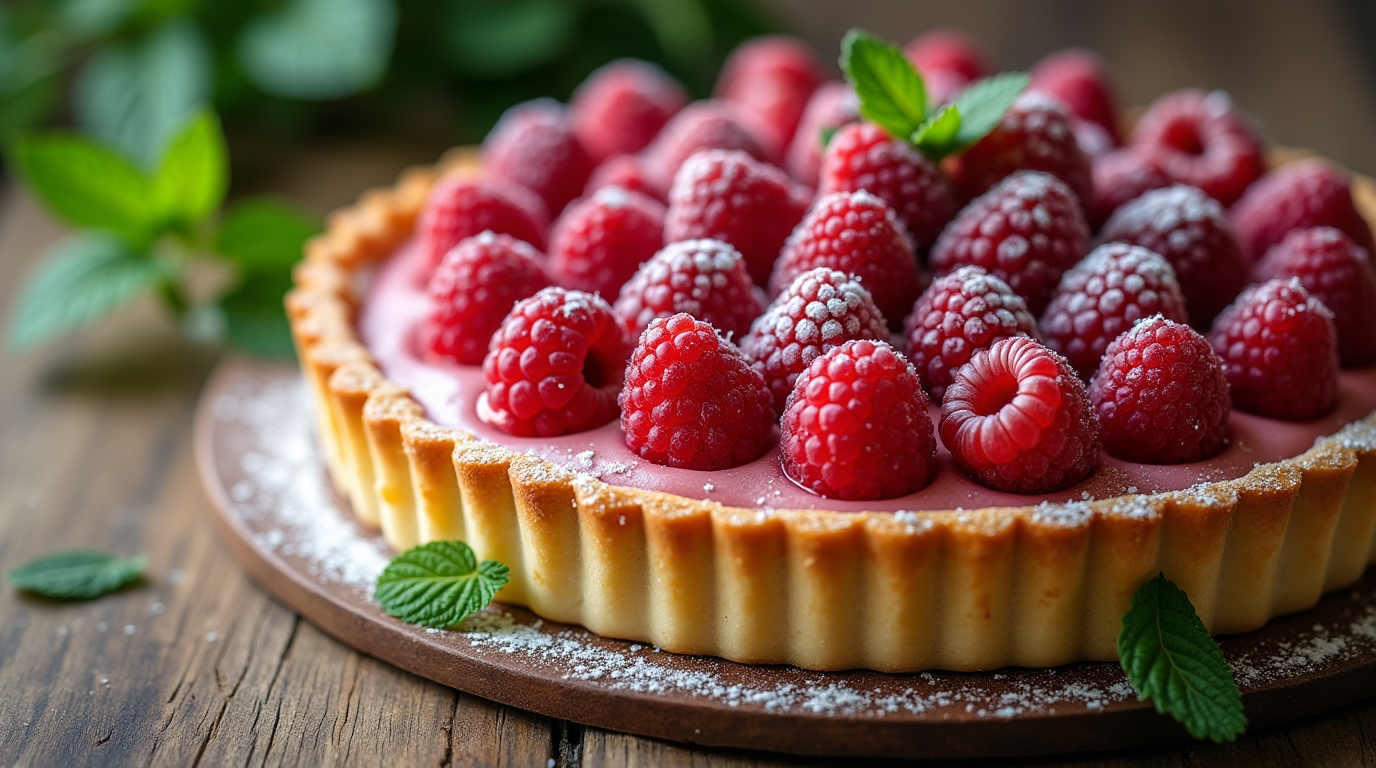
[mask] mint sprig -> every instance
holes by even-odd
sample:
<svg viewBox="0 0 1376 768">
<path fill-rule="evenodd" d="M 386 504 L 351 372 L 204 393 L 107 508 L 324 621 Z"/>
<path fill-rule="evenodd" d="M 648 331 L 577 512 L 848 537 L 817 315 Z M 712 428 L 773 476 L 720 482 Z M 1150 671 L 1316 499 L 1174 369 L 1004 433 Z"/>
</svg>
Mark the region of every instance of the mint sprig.
<svg viewBox="0 0 1376 768">
<path fill-rule="evenodd" d="M 1193 737 L 1218 742 L 1231 742 L 1245 730 L 1247 723 L 1239 690 L 1219 647 L 1207 631 L 1185 592 L 1164 577 L 1163 573 L 1143 585 L 1133 597 L 1129 609 L 1123 618 L 1117 646 L 1120 663 L 1141 699 L 1152 701 L 1158 712 L 1171 715 L 1185 726 Z"/>
<path fill-rule="evenodd" d="M 373 598 L 389 614 L 408 623 L 437 628 L 454 627 L 472 614 L 486 607 L 509 579 L 508 567 L 492 559 L 478 563 L 471 548 L 462 541 L 435 541 L 411 548 L 393 558 L 378 578 Z"/>
<path fill-rule="evenodd" d="M 117 590 L 140 579 L 147 565 L 147 557 L 120 558 L 105 552 L 89 550 L 72 550 L 49 554 L 26 563 L 8 573 L 8 580 L 19 589 L 52 598 L 74 600 L 90 600 Z"/>
</svg>

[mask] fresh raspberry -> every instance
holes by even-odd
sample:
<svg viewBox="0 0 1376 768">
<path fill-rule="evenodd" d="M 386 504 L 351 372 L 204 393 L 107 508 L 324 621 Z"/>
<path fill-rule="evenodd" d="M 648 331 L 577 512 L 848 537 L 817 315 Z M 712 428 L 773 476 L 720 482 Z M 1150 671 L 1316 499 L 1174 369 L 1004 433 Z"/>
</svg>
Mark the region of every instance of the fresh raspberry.
<svg viewBox="0 0 1376 768">
<path fill-rule="evenodd" d="M 1168 175 L 1177 182 L 1198 187 L 1225 205 L 1233 203 L 1251 182 L 1264 172 L 1263 143 L 1255 128 L 1233 105 L 1229 96 L 1221 91 L 1184 90 L 1164 95 L 1153 102 L 1139 120 L 1130 143 L 1149 147 L 1158 154 Z"/>
<path fill-rule="evenodd" d="M 1037 321 L 1027 309 L 1025 301 L 1005 282 L 977 266 L 965 266 L 936 280 L 922 295 L 906 320 L 904 333 L 908 355 L 921 376 L 924 389 L 936 400 L 940 401 L 952 379 L 952 374 L 971 359 L 974 353 L 988 348 L 996 341 L 1015 336 L 1037 337 Z"/>
<path fill-rule="evenodd" d="M 723 65 L 714 93 L 716 97 L 736 104 L 754 115 L 769 130 L 775 158 L 780 156 L 793 137 L 812 94 L 824 80 L 823 67 L 815 52 L 804 41 L 784 36 L 754 38 L 738 46 Z"/>
<path fill-rule="evenodd" d="M 1064 275 L 1040 323 L 1042 335 L 1048 347 L 1064 356 L 1083 379 L 1088 380 L 1097 370 L 1107 345 L 1142 319 L 1160 314 L 1168 320 L 1184 323 L 1188 320 L 1184 297 L 1169 263 L 1160 255 L 1144 248 L 1122 243 L 1109 243 L 1098 247 Z"/>
<path fill-rule="evenodd" d="M 948 274 L 965 265 L 978 265 L 1007 283 L 1027 301 L 1028 308 L 1036 315 L 1044 309 L 1062 274 L 1081 259 L 1088 249 L 1089 230 L 1082 213 L 1069 188 L 1053 175 L 1035 171 L 1019 171 L 1003 180 L 963 209 L 943 232 L 932 249 L 929 264 L 936 275 Z"/>
<path fill-rule="evenodd" d="M 1290 231 L 1328 225 L 1340 230 L 1369 253 L 1376 252 L 1371 229 L 1354 204 L 1349 180 L 1344 172 L 1321 160 L 1307 160 L 1284 166 L 1262 177 L 1250 187 L 1230 210 L 1233 225 L 1244 248 L 1254 260 L 1259 260 Z"/>
<path fill-rule="evenodd" d="M 1093 217 L 1094 191 L 1090 160 L 1077 142 L 1070 119 L 1059 102 L 1043 94 L 1028 92 L 1020 96 L 995 129 L 960 155 L 948 161 L 950 178 L 959 198 L 967 201 L 983 193 L 1017 170 L 1043 171 L 1059 178 L 1074 194 L 1087 218 Z"/>
<path fill-rule="evenodd" d="M 662 246 L 665 206 L 654 199 L 615 187 L 607 187 L 569 207 L 552 227 L 550 237 L 550 268 L 563 286 L 614 297 L 641 263 L 648 259 Z"/>
<path fill-rule="evenodd" d="M 456 176 L 440 180 L 430 194 L 417 224 L 419 245 L 426 255 L 427 276 L 453 247 L 463 240 L 486 231 L 510 235 L 527 242 L 539 249 L 544 247 L 548 219 L 543 202 L 529 190 L 501 180 L 474 176 Z"/>
<path fill-rule="evenodd" d="M 487 422 L 509 434 L 524 437 L 548 437 L 585 431 L 612 420 L 617 414 L 617 400 L 630 343 L 608 304 L 594 294 L 549 287 L 515 305 L 493 337 L 482 368 L 487 389 L 478 411 Z"/>
<path fill-rule="evenodd" d="M 1122 460 L 1153 464 L 1174 464 L 1207 460 L 1224 450 L 1229 440 L 1228 420 L 1231 409 L 1228 384 L 1221 361 L 1204 338 L 1190 327 L 1158 316 L 1144 319 L 1109 344 L 1088 390 L 1100 422 L 1100 435 L 1107 453 Z"/>
<path fill-rule="evenodd" d="M 822 84 L 814 93 L 809 102 L 787 152 L 785 168 L 799 182 L 815 188 L 818 184 L 824 149 L 823 134 L 826 129 L 838 129 L 842 126 L 859 120 L 858 100 L 852 87 L 844 82 L 834 81 Z"/>
<path fill-rule="evenodd" d="M 1256 280 L 1297 277 L 1308 292 L 1321 301 L 1334 315 L 1340 361 L 1343 367 L 1359 367 L 1376 361 L 1376 301 L 1376 279 L 1370 254 L 1338 230 L 1329 226 L 1291 232 L 1278 245 L 1271 249 L 1255 270 Z"/>
<path fill-rule="evenodd" d="M 987 58 L 974 40 L 959 31 L 947 29 L 934 29 L 913 38 L 904 47 L 904 55 L 923 75 L 925 79 L 931 79 L 935 73 L 949 73 L 960 78 L 962 86 L 990 74 L 993 70 Z"/>
<path fill-rule="evenodd" d="M 864 191 L 831 194 L 820 198 L 789 237 L 775 265 L 769 281 L 770 295 L 780 295 L 800 273 L 819 267 L 837 269 L 857 277 L 871 293 L 875 303 L 894 328 L 898 328 L 920 293 L 925 277 L 920 271 L 911 241 L 891 209 L 879 197 Z"/>
<path fill-rule="evenodd" d="M 615 312 L 633 338 L 637 338 L 653 319 L 683 312 L 710 324 L 729 338 L 742 336 L 764 309 L 763 294 L 751 281 L 743 257 L 728 243 L 709 239 L 695 239 L 671 243 L 645 262 L 623 287 L 614 305 Z"/>
<path fill-rule="evenodd" d="M 642 155 L 648 177 L 666 194 L 681 165 L 696 152 L 709 149 L 731 149 L 743 151 L 757 159 L 768 161 L 772 156 L 756 132 L 753 124 L 742 114 L 736 105 L 721 101 L 709 100 L 692 103 L 674 116 Z"/>
<path fill-rule="evenodd" d="M 1238 242 L 1223 206 L 1197 188 L 1181 185 L 1175 186 L 1149 191 L 1120 207 L 1103 226 L 1099 236 L 1102 242 L 1120 242 L 1142 246 L 1163 256 L 1171 264 L 1186 301 L 1190 323 L 1205 329 L 1213 319 L 1247 285 L 1249 262 Z"/>
<path fill-rule="evenodd" d="M 427 291 L 433 303 L 432 310 L 420 327 L 419 342 L 427 354 L 468 365 L 481 365 L 492 336 L 515 303 L 534 294 L 551 283 L 542 263 L 545 257 L 527 243 L 512 237 L 488 231 L 462 241 L 447 254 L 429 281 Z"/>
<path fill-rule="evenodd" d="M 930 483 L 936 471 L 935 440 L 927 400 L 913 366 L 885 342 L 855 339 L 819 357 L 799 378 L 783 414 L 780 456 L 785 473 L 800 485 L 825 498 L 852 500 L 874 500 L 894 498 L 916 492 Z"/>
<path fill-rule="evenodd" d="M 1222 358 L 1233 404 L 1240 410 L 1272 418 L 1301 421 L 1317 418 L 1329 412 L 1337 403 L 1339 366 L 1336 331 L 1332 312 L 1318 299 L 1310 295 L 1297 278 L 1274 280 L 1247 288 L 1216 320 L 1210 338 L 1214 350 Z"/>
<path fill-rule="evenodd" d="M 917 248 L 926 252 L 955 213 L 955 200 L 949 184 L 936 166 L 908 143 L 894 139 L 883 129 L 870 123 L 853 123 L 842 128 L 833 138 L 826 150 L 820 177 L 819 195 L 865 190 L 884 200 L 904 225 Z"/>
<path fill-rule="evenodd" d="M 570 116 L 575 134 L 595 164 L 619 154 L 632 154 L 646 147 L 674 114 L 687 104 L 688 98 L 681 85 L 657 65 L 634 59 L 621 59 L 605 65 L 593 72 L 574 92 L 570 101 Z"/>
<path fill-rule="evenodd" d="M 773 444 L 776 415 L 761 377 L 730 342 L 722 339 L 710 325 L 683 313 L 652 321 L 641 337 L 626 368 L 625 386 L 618 399 L 622 410 L 621 423 L 627 446 L 641 457 L 656 464 L 696 470 L 717 470 L 739 466 L 759 458 Z"/>
<path fill-rule="evenodd" d="M 1028 90 L 1043 93 L 1059 101 L 1072 116 L 1098 125 L 1107 131 L 1114 144 L 1122 143 L 1118 125 L 1118 111 L 1116 99 L 1102 60 L 1093 52 L 1083 49 L 1066 49 L 1045 57 L 1032 68 Z"/>
<path fill-rule="evenodd" d="M 584 196 L 590 196 L 603 188 L 616 187 L 644 195 L 665 203 L 665 193 L 650 176 L 641 157 L 637 155 L 621 155 L 609 159 L 597 167 L 590 177 L 584 191 Z"/>
<path fill-rule="evenodd" d="M 516 105 L 506 112 L 485 139 L 482 150 L 483 164 L 488 173 L 526 187 L 541 197 L 551 215 L 557 216 L 567 204 L 581 193 L 593 168 L 593 163 L 573 132 L 567 113 L 561 105 L 549 99 L 541 99 Z"/>
<path fill-rule="evenodd" d="M 1121 206 L 1149 191 L 1168 187 L 1173 183 L 1155 154 L 1148 149 L 1141 147 L 1126 147 L 1115 150 L 1095 159 L 1092 166 L 1096 201 L 1094 208 L 1096 219 L 1090 223 L 1099 228 Z"/>
<path fill-rule="evenodd" d="M 1101 449 L 1097 436 L 1098 426 L 1083 383 L 1064 359 L 1033 339 L 1018 337 L 998 341 L 988 349 L 976 353 L 969 363 L 957 370 L 942 402 L 939 429 L 941 439 L 959 466 L 979 483 L 996 491 L 1036 494 L 1058 491 L 1085 479 L 1098 465 Z"/>
<path fill-rule="evenodd" d="M 870 294 L 856 278 L 838 270 L 818 268 L 799 275 L 753 324 L 741 341 L 741 350 L 766 382 L 777 408 L 782 408 L 799 374 L 825 352 L 848 341 L 858 339 L 887 340 L 890 336 L 885 320 Z"/>
<path fill-rule="evenodd" d="M 667 242 L 698 238 L 710 238 L 725 241 L 737 249 L 744 258 L 751 278 L 762 285 L 766 281 L 785 241 L 803 216 L 811 200 L 811 190 L 796 183 L 783 171 L 756 160 L 744 152 L 729 150 L 708 150 L 693 155 L 681 168 L 671 189 L 663 236 Z"/>
</svg>

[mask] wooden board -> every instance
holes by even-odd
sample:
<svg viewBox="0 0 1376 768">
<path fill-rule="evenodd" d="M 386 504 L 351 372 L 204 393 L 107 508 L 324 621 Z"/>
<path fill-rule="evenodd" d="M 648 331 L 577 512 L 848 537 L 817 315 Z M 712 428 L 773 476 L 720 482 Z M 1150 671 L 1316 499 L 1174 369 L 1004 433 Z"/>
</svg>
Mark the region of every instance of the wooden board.
<svg viewBox="0 0 1376 768">
<path fill-rule="evenodd" d="M 369 584 L 389 554 L 377 533 L 359 527 L 331 488 L 318 456 L 300 375 L 292 368 L 232 362 L 218 370 L 200 405 L 196 430 L 197 463 L 226 543 L 262 586 L 330 634 L 357 649 L 427 678 L 504 704 L 589 725 L 694 744 L 841 756 L 956 757 L 1022 755 L 1127 747 L 1184 740 L 1183 728 L 1134 698 L 1117 664 L 1085 663 L 1047 670 L 1009 669 L 997 672 L 894 675 L 863 671 L 821 673 L 780 666 L 756 666 L 659 652 L 653 647 L 600 637 L 576 627 L 544 622 L 521 608 L 498 606 L 454 631 L 425 630 L 390 619 L 369 600 Z M 1242 688 L 1251 727 L 1287 722 L 1351 702 L 1376 691 L 1376 574 L 1329 597 L 1309 612 L 1278 620 L 1257 632 L 1225 639 L 1222 644 Z"/>
</svg>

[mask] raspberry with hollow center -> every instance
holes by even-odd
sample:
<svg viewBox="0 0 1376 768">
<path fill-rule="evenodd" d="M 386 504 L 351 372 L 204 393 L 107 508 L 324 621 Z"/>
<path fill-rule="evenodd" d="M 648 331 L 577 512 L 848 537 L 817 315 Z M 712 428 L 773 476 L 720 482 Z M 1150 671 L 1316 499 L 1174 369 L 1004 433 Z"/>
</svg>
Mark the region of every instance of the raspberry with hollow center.
<svg viewBox="0 0 1376 768">
<path fill-rule="evenodd" d="M 688 103 L 688 98 L 681 85 L 657 65 L 636 59 L 620 59 L 605 65 L 594 71 L 573 93 L 569 109 L 574 132 L 596 165 L 613 156 L 638 152 L 650 143 L 671 117 Z"/>
<path fill-rule="evenodd" d="M 1150 105 L 1137 123 L 1130 144 L 1148 147 L 1159 157 L 1166 172 L 1174 181 L 1199 188 L 1225 205 L 1231 205 L 1264 170 L 1263 143 L 1254 127 L 1234 106 L 1226 92 L 1189 89 L 1163 95 Z"/>
<path fill-rule="evenodd" d="M 1339 367 L 1336 332 L 1332 314 L 1324 304 L 1307 292 L 1297 278 L 1273 280 L 1247 288 L 1216 320 L 1209 340 L 1223 361 L 1233 404 L 1240 410 L 1273 418 L 1298 421 L 1313 419 L 1330 412 L 1337 402 Z"/>
<path fill-rule="evenodd" d="M 928 403 L 913 366 L 888 344 L 881 341 L 855 340 L 835 348 L 817 359 L 798 379 L 783 414 L 780 456 L 785 473 L 797 483 L 822 497 L 851 500 L 874 500 L 900 497 L 920 490 L 931 482 L 937 467 L 933 427 L 928 411 Z"/>
<path fill-rule="evenodd" d="M 1087 477 L 1099 463 L 1098 425 L 1083 383 L 1064 359 L 1033 339 L 1018 337 L 1003 340 L 978 353 L 956 372 L 942 402 L 939 434 L 958 465 L 979 483 L 997 491 L 1028 494 L 1047 493 L 1071 486 Z"/>
<path fill-rule="evenodd" d="M 1344 172 L 1321 160 L 1306 160 L 1283 166 L 1262 177 L 1250 187 L 1230 210 L 1232 222 L 1240 241 L 1253 260 L 1259 260 L 1291 231 L 1322 226 L 1335 227 L 1370 253 L 1376 250 L 1371 228 L 1355 207 L 1349 180 Z"/>
<path fill-rule="evenodd" d="M 625 371 L 625 387 L 619 397 L 622 427 L 627 446 L 641 457 L 656 464 L 696 470 L 717 470 L 739 466 L 759 458 L 773 443 L 776 416 L 762 378 L 731 343 L 721 338 L 711 326 L 682 313 L 652 321 L 640 338 Z"/>
<path fill-rule="evenodd" d="M 1036 320 L 1028 310 L 1025 301 L 1005 282 L 977 266 L 966 266 L 936 280 L 921 296 L 905 323 L 907 353 L 920 375 L 924 389 L 937 401 L 942 398 L 954 372 L 970 360 L 973 354 L 1002 339 L 1017 336 L 1037 337 L 1038 333 Z"/>
<path fill-rule="evenodd" d="M 551 215 L 556 216 L 583 190 L 594 164 L 575 135 L 564 107 L 548 98 L 515 105 L 507 111 L 484 140 L 482 148 L 483 166 L 487 173 L 525 187 L 539 195 Z"/>
<path fill-rule="evenodd" d="M 642 265 L 634 276 L 624 285 L 613 308 L 633 338 L 638 338 L 653 319 L 683 312 L 710 324 L 729 338 L 742 336 L 763 310 L 763 292 L 751 282 L 741 255 L 727 243 L 709 238 L 670 243 Z"/>
<path fill-rule="evenodd" d="M 1100 422 L 1100 437 L 1108 454 L 1123 460 L 1154 464 L 1174 464 L 1206 460 L 1223 451 L 1229 440 L 1228 420 L 1231 409 L 1228 383 L 1221 362 L 1207 341 L 1191 327 L 1158 316 L 1142 320 L 1109 345 L 1088 390 Z"/>
<path fill-rule="evenodd" d="M 649 258 L 663 245 L 664 206 L 651 198 L 615 187 L 607 187 L 569 207 L 550 230 L 550 268 L 560 283 L 568 287 L 614 297 L 642 263 Z"/>
<path fill-rule="evenodd" d="M 833 81 L 822 84 L 812 95 L 787 152 L 785 160 L 785 169 L 798 181 L 813 188 L 817 186 L 824 152 L 823 133 L 825 129 L 838 129 L 847 124 L 859 121 L 858 100 L 853 88 L 846 82 Z"/>
<path fill-rule="evenodd" d="M 462 241 L 445 256 L 428 283 L 427 291 L 433 303 L 432 310 L 420 327 L 419 342 L 426 353 L 467 365 L 480 365 L 488 349 L 490 339 L 516 302 L 533 295 L 551 282 L 543 266 L 544 256 L 527 243 L 507 235 L 486 232 Z"/>
<path fill-rule="evenodd" d="M 1254 269 L 1257 280 L 1297 277 L 1308 292 L 1319 299 L 1334 315 L 1340 361 L 1343 367 L 1357 367 L 1376 361 L 1376 290 L 1376 270 L 1367 251 L 1354 243 L 1339 230 L 1327 226 L 1290 232 Z"/>
<path fill-rule="evenodd" d="M 1184 298 L 1170 264 L 1160 255 L 1141 247 L 1120 243 L 1110 243 L 1098 247 L 1083 261 L 1065 274 L 1040 323 L 1042 334 L 1048 347 L 1065 356 L 1081 377 L 1087 380 L 1094 374 L 1109 343 L 1131 328 L 1139 320 L 1159 314 L 1172 321 L 1184 323 L 1188 320 Z"/>
<path fill-rule="evenodd" d="M 419 247 L 426 253 L 427 275 L 435 268 L 449 251 L 461 241 L 486 231 L 509 235 L 529 243 L 538 249 L 543 248 L 548 220 L 543 201 L 527 189 L 501 180 L 470 175 L 461 175 L 442 179 L 430 193 L 417 224 Z"/>
<path fill-rule="evenodd" d="M 483 367 L 486 390 L 478 411 L 484 420 L 509 434 L 524 437 L 548 437 L 585 431 L 612 420 L 617 414 L 617 400 L 630 343 L 608 304 L 594 294 L 549 287 L 515 305 L 493 337 Z"/>
</svg>

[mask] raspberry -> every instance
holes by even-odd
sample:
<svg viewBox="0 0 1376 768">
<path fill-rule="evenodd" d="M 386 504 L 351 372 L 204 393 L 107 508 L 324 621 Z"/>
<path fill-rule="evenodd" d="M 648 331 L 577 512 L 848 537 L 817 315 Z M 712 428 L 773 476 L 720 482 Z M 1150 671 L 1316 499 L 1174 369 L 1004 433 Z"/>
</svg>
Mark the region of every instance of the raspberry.
<svg viewBox="0 0 1376 768">
<path fill-rule="evenodd" d="M 533 295 L 551 282 L 542 264 L 544 256 L 527 243 L 512 237 L 488 231 L 462 241 L 447 254 L 429 281 L 427 291 L 433 303 L 431 311 L 420 328 L 419 343 L 428 354 L 467 365 L 480 365 L 488 349 L 489 341 L 515 302 Z"/>
<path fill-rule="evenodd" d="M 549 287 L 515 305 L 494 335 L 482 367 L 487 390 L 478 410 L 485 421 L 511 435 L 548 437 L 584 431 L 608 422 L 617 415 L 617 400 L 630 343 L 607 303 L 593 294 Z"/>
<path fill-rule="evenodd" d="M 1043 93 L 1059 101 L 1072 116 L 1098 125 L 1107 131 L 1114 145 L 1122 142 L 1118 126 L 1118 113 L 1115 97 L 1102 61 L 1095 53 L 1082 49 L 1066 49 L 1045 57 L 1032 68 L 1028 90 Z"/>
<path fill-rule="evenodd" d="M 1179 323 L 1187 323 L 1185 301 L 1170 264 L 1160 255 L 1144 248 L 1122 243 L 1110 243 L 1100 246 L 1064 275 L 1041 321 L 1042 335 L 1048 347 L 1064 356 L 1082 378 L 1088 380 L 1097 370 L 1107 345 L 1143 318 L 1159 315 Z"/>
<path fill-rule="evenodd" d="M 913 38 L 904 47 L 905 56 L 928 80 L 936 73 L 949 73 L 958 77 L 964 85 L 983 77 L 993 71 L 986 57 L 974 40 L 959 31 L 947 29 L 935 29 Z"/>
<path fill-rule="evenodd" d="M 942 402 L 939 428 L 940 438 L 960 467 L 982 485 L 998 491 L 1029 494 L 1048 493 L 1068 487 L 1087 477 L 1098 465 L 1101 450 L 1097 437 L 1098 426 L 1084 386 L 1065 360 L 1033 339 L 1017 337 L 999 341 L 976 355 L 956 372 Z"/>
<path fill-rule="evenodd" d="M 649 175 L 642 158 L 636 155 L 621 155 L 609 159 L 597 167 L 590 177 L 584 191 L 584 196 L 590 196 L 599 190 L 609 187 L 618 187 L 631 192 L 636 192 L 665 203 L 664 193 Z"/>
<path fill-rule="evenodd" d="M 1102 242 L 1117 241 L 1144 247 L 1161 255 L 1171 264 L 1185 299 L 1190 323 L 1205 329 L 1213 319 L 1246 285 L 1249 262 L 1239 244 L 1223 207 L 1199 189 L 1183 185 L 1175 186 L 1149 191 L 1120 207 L 1105 224 L 1100 233 Z"/>
<path fill-rule="evenodd" d="M 741 341 L 741 350 L 768 384 L 776 407 L 782 408 L 798 375 L 819 356 L 847 341 L 858 339 L 885 340 L 889 338 L 888 326 L 870 294 L 854 276 L 833 269 L 817 268 L 799 275 L 753 324 Z"/>
<path fill-rule="evenodd" d="M 780 156 L 793 137 L 810 97 L 824 79 L 822 64 L 813 50 L 801 40 L 784 36 L 755 38 L 737 47 L 724 64 L 715 89 L 716 97 L 736 104 L 756 116 L 768 131 L 775 150 L 774 156 Z"/>
<path fill-rule="evenodd" d="M 799 378 L 782 417 L 781 460 L 785 473 L 800 485 L 823 497 L 850 500 L 873 500 L 893 498 L 916 492 L 930 483 L 937 468 L 933 428 L 926 399 L 913 366 L 885 342 L 854 339 L 818 358 Z"/>
<path fill-rule="evenodd" d="M 1369 253 L 1338 230 L 1328 227 L 1292 231 L 1266 255 L 1255 271 L 1257 280 L 1297 277 L 1308 292 L 1321 301 L 1334 315 L 1340 361 L 1343 367 L 1359 367 L 1376 361 L 1376 290 L 1376 277 Z"/>
<path fill-rule="evenodd" d="M 467 176 L 456 176 L 441 180 L 430 193 L 417 225 L 420 248 L 426 253 L 427 276 L 453 247 L 466 238 L 488 231 L 500 234 L 507 234 L 529 243 L 538 249 L 544 247 L 548 220 L 543 202 L 527 189 L 496 179 Z"/>
<path fill-rule="evenodd" d="M 1296 278 L 1279 279 L 1248 287 L 1216 320 L 1209 340 L 1223 361 L 1233 404 L 1240 410 L 1272 418 L 1300 421 L 1317 418 L 1329 412 L 1337 402 L 1339 367 L 1336 332 L 1331 311 L 1308 292 Z"/>
<path fill-rule="evenodd" d="M 1101 424 L 1100 435 L 1107 453 L 1122 460 L 1154 464 L 1175 464 L 1206 460 L 1220 453 L 1229 441 L 1228 420 L 1231 409 L 1228 384 L 1221 361 L 1206 340 L 1191 327 L 1157 316 L 1143 320 L 1109 344 L 1088 390 Z"/>
<path fill-rule="evenodd" d="M 1229 96 L 1222 91 L 1182 90 L 1162 96 L 1150 105 L 1138 122 L 1130 143 L 1149 147 L 1159 156 L 1166 172 L 1174 181 L 1200 188 L 1226 206 L 1234 202 L 1251 182 L 1260 177 L 1264 169 L 1263 144 L 1255 129 L 1233 105 Z"/>
<path fill-rule="evenodd" d="M 605 65 L 593 72 L 574 92 L 570 101 L 570 114 L 574 132 L 595 164 L 617 155 L 638 152 L 650 143 L 671 117 L 687 104 L 688 98 L 681 85 L 659 67 L 648 62 L 631 59 L 621 59 Z"/>
<path fill-rule="evenodd" d="M 683 312 L 710 324 L 729 338 L 742 336 L 763 310 L 763 293 L 751 281 L 741 255 L 727 243 L 708 239 L 678 241 L 668 245 L 643 264 L 636 273 L 622 288 L 613 309 L 632 337 L 637 338 L 653 319 Z"/>
<path fill-rule="evenodd" d="M 482 153 L 484 167 L 488 173 L 526 187 L 541 197 L 551 215 L 557 216 L 569 202 L 581 193 L 593 168 L 593 163 L 573 132 L 567 113 L 561 105 L 549 99 L 541 99 L 514 106 L 505 113 L 484 141 Z"/>
<path fill-rule="evenodd" d="M 730 342 L 721 338 L 710 325 L 682 313 L 652 321 L 641 337 L 626 368 L 625 387 L 618 399 L 622 410 L 621 423 L 627 446 L 641 457 L 656 464 L 696 470 L 717 470 L 739 466 L 759 458 L 773 444 L 775 415 L 765 383 Z"/>
<path fill-rule="evenodd" d="M 1089 229 L 1070 189 L 1054 176 L 1042 172 L 1020 171 L 1008 177 L 964 208 L 941 234 L 930 254 L 930 266 L 936 275 L 948 274 L 965 265 L 978 265 L 1007 283 L 1027 301 L 1028 308 L 1036 315 L 1044 309 L 1062 274 L 1079 260 L 1088 249 Z"/>
<path fill-rule="evenodd" d="M 1098 159 L 1112 152 L 1118 148 L 1118 144 L 1108 130 L 1096 123 L 1072 116 L 1071 120 L 1072 130 L 1078 145 L 1093 164 Z"/>
<path fill-rule="evenodd" d="M 966 266 L 936 280 L 921 296 L 905 323 L 905 337 L 908 354 L 922 378 L 924 389 L 938 402 L 943 396 L 955 371 L 969 361 L 973 354 L 1002 339 L 1017 336 L 1037 337 L 1037 321 L 1027 309 L 1025 301 L 1005 282 L 977 266 Z"/>
<path fill-rule="evenodd" d="M 936 166 L 908 143 L 891 138 L 884 129 L 869 123 L 853 123 L 842 128 L 833 138 L 826 150 L 820 177 L 819 195 L 865 190 L 884 200 L 893 210 L 918 248 L 927 251 L 955 212 L 954 196 L 948 183 Z"/>
<path fill-rule="evenodd" d="M 817 186 L 823 155 L 823 131 L 827 129 L 838 129 L 842 126 L 859 120 L 858 100 L 853 89 L 849 84 L 842 82 L 828 82 L 820 86 L 810 99 L 786 155 L 785 168 L 798 181 L 812 187 Z"/>
<path fill-rule="evenodd" d="M 1077 142 L 1070 119 L 1059 102 L 1039 93 L 1028 92 L 1020 96 L 995 129 L 949 163 L 950 178 L 959 198 L 967 201 L 985 192 L 1001 180 L 1018 170 L 1043 171 L 1059 178 L 1074 194 L 1084 212 L 1091 215 L 1094 202 L 1092 173 L 1089 159 Z"/>
<path fill-rule="evenodd" d="M 881 312 L 897 328 L 919 295 L 923 281 L 910 239 L 890 208 L 879 198 L 865 191 L 833 194 L 821 197 L 789 237 L 774 267 L 769 283 L 770 295 L 779 295 L 801 273 L 819 267 L 837 269 L 857 277 L 868 289 Z"/>
<path fill-rule="evenodd" d="M 737 106 L 726 102 L 709 100 L 692 103 L 675 115 L 645 151 L 643 157 L 648 178 L 666 194 L 681 165 L 696 152 L 709 149 L 731 149 L 743 151 L 757 159 L 768 161 L 770 154 L 747 119 L 740 112 Z"/>
<path fill-rule="evenodd" d="M 1172 182 L 1154 153 L 1143 147 L 1126 147 L 1115 150 L 1095 159 L 1092 166 L 1096 203 L 1094 207 L 1096 219 L 1090 223 L 1099 227 L 1121 206 L 1149 191 L 1171 186 Z"/>
<path fill-rule="evenodd" d="M 1230 214 L 1239 239 L 1253 260 L 1259 260 L 1290 231 L 1321 226 L 1330 226 L 1340 230 L 1369 253 L 1376 252 L 1371 229 L 1354 205 L 1349 180 L 1343 172 L 1319 159 L 1290 164 L 1265 175 L 1250 187 L 1231 209 Z"/>
<path fill-rule="evenodd" d="M 550 268 L 561 284 L 575 289 L 615 296 L 641 263 L 651 257 L 663 244 L 664 205 L 654 199 L 615 187 L 607 187 L 569 207 L 552 227 L 550 237 Z"/>
<path fill-rule="evenodd" d="M 744 257 L 750 276 L 758 283 L 766 282 L 785 240 L 804 215 L 811 200 L 810 190 L 796 183 L 783 171 L 756 160 L 744 152 L 727 150 L 710 150 L 695 154 L 681 167 L 670 192 L 664 232 L 667 242 L 697 238 L 711 238 L 731 243 Z"/>
</svg>

